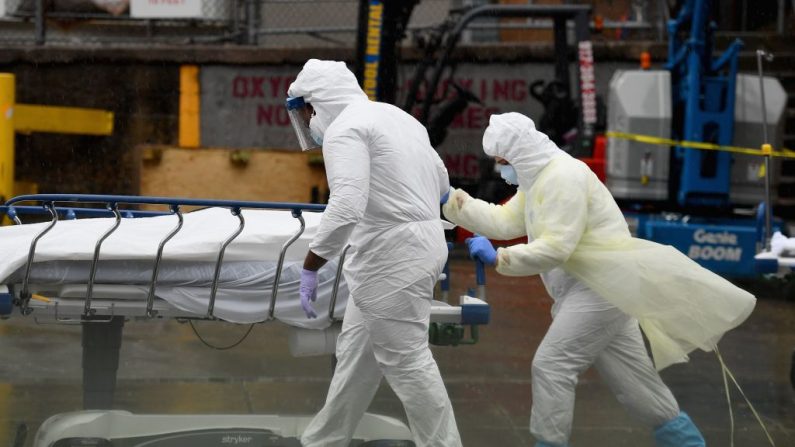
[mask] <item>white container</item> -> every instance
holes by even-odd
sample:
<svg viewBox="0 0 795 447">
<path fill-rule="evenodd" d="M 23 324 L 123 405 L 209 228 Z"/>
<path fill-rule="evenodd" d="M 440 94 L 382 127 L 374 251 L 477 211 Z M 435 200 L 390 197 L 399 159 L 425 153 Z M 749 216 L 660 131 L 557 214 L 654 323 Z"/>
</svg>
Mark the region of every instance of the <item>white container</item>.
<svg viewBox="0 0 795 447">
<path fill-rule="evenodd" d="M 130 0 L 130 16 L 134 18 L 151 19 L 183 19 L 226 20 L 231 18 L 232 1 L 224 0 Z"/>
<path fill-rule="evenodd" d="M 668 71 L 650 71 L 632 70 L 616 72 L 611 80 L 608 99 L 608 130 L 613 131 L 669 138 L 671 123 L 671 98 L 670 75 Z M 621 199 L 644 200 L 664 200 L 668 198 L 670 148 L 615 138 L 610 138 L 607 147 L 607 185 L 614 197 Z M 738 74 L 736 88 L 734 134 L 732 145 L 759 149 L 763 142 L 762 113 L 758 76 L 751 74 Z M 733 205 L 755 205 L 764 200 L 764 178 L 759 176 L 764 161 L 763 157 L 734 153 L 731 176 L 730 200 Z M 772 77 L 764 77 L 769 141 L 775 149 L 781 147 L 787 95 L 779 81 Z M 780 170 L 780 161 L 774 157 L 771 170 L 771 198 L 776 201 Z"/>
<path fill-rule="evenodd" d="M 764 142 L 763 119 L 758 75 L 750 74 L 738 74 L 736 87 L 735 118 L 733 145 L 735 146 L 759 149 Z M 734 154 L 731 175 L 730 201 L 736 205 L 756 205 L 764 200 L 764 177 L 759 176 L 761 166 L 764 164 L 764 157 L 740 154 Z M 784 113 L 788 96 L 777 78 L 763 77 L 764 84 L 768 135 L 771 144 L 775 150 L 781 147 L 784 130 Z M 771 161 L 771 200 L 775 201 L 778 195 L 777 186 L 779 182 L 781 169 L 781 160 L 774 157 Z"/>
<path fill-rule="evenodd" d="M 670 72 L 663 70 L 628 70 L 615 72 L 610 82 L 608 97 L 608 131 L 647 135 L 670 139 L 671 125 L 671 97 Z M 668 147 L 637 142 L 626 139 L 610 138 L 607 145 L 607 187 L 616 199 L 647 200 L 666 200 L 668 196 L 669 157 L 670 151 Z"/>
</svg>

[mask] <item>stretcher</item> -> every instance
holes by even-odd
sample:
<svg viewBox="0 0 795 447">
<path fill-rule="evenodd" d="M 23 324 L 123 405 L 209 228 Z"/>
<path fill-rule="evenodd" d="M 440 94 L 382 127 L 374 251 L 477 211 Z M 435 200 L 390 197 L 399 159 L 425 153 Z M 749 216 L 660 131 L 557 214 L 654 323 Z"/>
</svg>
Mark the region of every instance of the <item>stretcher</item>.
<svg viewBox="0 0 795 447">
<path fill-rule="evenodd" d="M 0 318 L 29 317 L 40 323 L 80 324 L 83 328 L 83 396 L 85 409 L 112 408 L 124 321 L 169 319 L 223 321 L 245 324 L 280 322 L 290 327 L 289 346 L 294 356 L 332 354 L 349 293 L 342 272 L 348 248 L 320 271 L 316 319 L 308 320 L 301 309 L 298 288 L 301 263 L 320 220 L 323 205 L 125 196 L 55 194 L 20 196 L 7 201 L 0 212 L 17 224 L 0 228 Z M 433 344 L 448 345 L 477 343 L 479 325 L 488 324 L 490 308 L 485 301 L 485 277 L 482 264 L 476 264 L 477 289 L 451 304 L 449 268 L 441 277 L 439 299 L 433 302 L 429 339 Z M 115 421 L 111 427 L 140 426 L 145 416 L 128 414 L 79 412 L 67 416 L 59 415 L 41 430 L 67 438 L 71 426 L 79 426 L 87 439 L 94 433 L 112 435 L 104 422 Z M 212 426 L 230 441 L 243 422 L 259 424 L 271 433 L 256 436 L 295 438 L 301 418 L 273 416 L 268 423 L 232 417 L 228 425 Z M 400 437 L 391 431 L 395 422 L 368 414 L 361 442 L 378 439 L 411 440 L 410 434 Z M 172 434 L 145 431 L 146 445 L 153 445 L 151 436 L 171 438 Z M 158 206 L 168 211 L 146 211 L 133 208 L 143 206 Z M 129 440 L 101 445 L 138 445 Z M 183 433 L 191 432 L 188 415 Z M 182 423 L 176 416 L 171 427 Z M 35 445 L 54 445 L 43 440 Z"/>
<path fill-rule="evenodd" d="M 267 447 L 301 447 L 299 437 L 312 418 L 304 416 L 248 415 L 140 415 L 118 410 L 99 411 L 87 410 L 56 415 L 44 422 L 38 431 L 33 443 L 33 447 L 180 447 L 188 446 L 211 447 L 246 446 Z M 362 447 L 414 447 L 411 432 L 400 420 L 379 415 L 365 414 L 354 433 L 351 446 Z"/>
<path fill-rule="evenodd" d="M 311 320 L 304 316 L 297 298 L 301 263 L 319 222 L 323 205 L 92 195 L 35 195 L 13 198 L 0 210 L 21 225 L 2 228 L 0 251 L 7 254 L 0 260 L 0 315 L 32 315 L 39 320 L 68 322 L 117 317 L 141 319 L 156 318 L 190 318 L 217 319 L 237 323 L 257 323 L 278 320 L 295 327 L 311 329 L 324 329 L 339 320 L 347 300 L 347 290 L 342 271 L 347 248 L 339 260 L 331 260 L 319 273 L 318 308 L 320 318 Z M 484 301 L 469 297 L 454 307 L 448 304 L 449 281 L 443 276 L 441 285 L 442 301 L 434 302 L 432 322 L 482 324 L 489 308 Z M 51 218 L 48 223 L 22 225 L 20 214 L 37 212 L 47 212 Z M 170 213 L 122 210 L 119 204 L 170 206 Z M 63 202 L 104 203 L 107 209 L 59 208 L 54 205 Z M 482 265 L 478 265 L 478 292 L 482 299 L 485 293 Z M 210 207 L 187 213 L 180 211 L 185 206 Z M 15 206 L 21 202 L 39 202 L 39 207 Z"/>
</svg>

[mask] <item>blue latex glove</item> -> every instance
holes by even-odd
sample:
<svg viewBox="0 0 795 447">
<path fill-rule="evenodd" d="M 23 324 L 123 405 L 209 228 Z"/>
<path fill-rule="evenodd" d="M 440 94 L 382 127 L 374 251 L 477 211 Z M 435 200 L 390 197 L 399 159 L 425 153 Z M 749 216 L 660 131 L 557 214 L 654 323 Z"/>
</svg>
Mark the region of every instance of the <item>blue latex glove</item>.
<svg viewBox="0 0 795 447">
<path fill-rule="evenodd" d="M 475 235 L 476 236 L 465 240 L 469 249 L 470 255 L 473 259 L 478 259 L 488 265 L 496 265 L 497 257 L 497 253 L 489 240 L 483 236 Z"/>
<path fill-rule="evenodd" d="M 450 190 L 449 190 L 441 197 L 440 202 L 441 206 L 442 205 L 446 204 L 449 198 L 450 194 Z"/>
<path fill-rule="evenodd" d="M 313 271 L 302 269 L 300 279 L 300 295 L 301 305 L 308 319 L 317 318 L 317 316 L 310 302 L 315 302 L 317 295 L 317 271 Z"/>
</svg>

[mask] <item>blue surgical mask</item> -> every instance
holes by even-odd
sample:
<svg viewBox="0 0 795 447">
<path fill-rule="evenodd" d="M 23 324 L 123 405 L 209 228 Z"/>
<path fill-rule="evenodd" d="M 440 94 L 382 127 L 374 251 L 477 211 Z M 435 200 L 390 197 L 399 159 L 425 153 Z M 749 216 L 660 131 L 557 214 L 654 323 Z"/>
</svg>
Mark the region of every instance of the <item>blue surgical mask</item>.
<svg viewBox="0 0 795 447">
<path fill-rule="evenodd" d="M 518 185 L 519 183 L 517 174 L 513 166 L 509 165 L 500 165 L 500 175 L 508 184 L 513 185 Z"/>
</svg>

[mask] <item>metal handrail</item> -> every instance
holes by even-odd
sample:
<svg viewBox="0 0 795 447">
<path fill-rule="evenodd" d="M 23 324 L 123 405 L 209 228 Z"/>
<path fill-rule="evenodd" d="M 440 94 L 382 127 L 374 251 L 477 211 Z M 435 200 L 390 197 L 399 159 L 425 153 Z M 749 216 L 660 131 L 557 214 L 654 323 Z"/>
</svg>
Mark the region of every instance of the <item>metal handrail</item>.
<svg viewBox="0 0 795 447">
<path fill-rule="evenodd" d="M 4 205 L 8 207 L 23 202 L 66 202 L 89 203 L 113 203 L 135 205 L 174 205 L 204 207 L 240 208 L 281 210 L 293 210 L 315 212 L 321 212 L 325 210 L 325 205 L 281 202 L 266 202 L 200 199 L 145 196 L 103 195 L 87 194 L 83 195 L 67 194 L 36 194 L 18 196 L 8 200 Z"/>
<path fill-rule="evenodd" d="M 239 220 L 239 225 L 235 232 L 226 239 L 221 246 L 218 256 L 213 281 L 211 288 L 211 294 L 206 315 L 208 319 L 214 318 L 213 312 L 218 288 L 218 284 L 220 277 L 220 273 L 224 255 L 229 244 L 241 234 L 245 226 L 245 220 L 240 209 L 238 208 L 232 208 L 232 214 L 236 216 Z"/>
<path fill-rule="evenodd" d="M 35 251 L 38 241 L 54 227 L 58 220 L 58 216 L 54 209 L 54 205 L 51 202 L 44 205 L 49 209 L 52 216 L 52 220 L 49 225 L 36 235 L 32 241 L 29 249 L 28 258 L 26 265 L 25 275 L 21 292 L 20 297 L 22 301 L 21 305 L 22 313 L 24 314 L 28 314 L 32 311 L 29 307 L 29 303 L 32 296 L 29 291 L 29 284 L 31 269 L 35 255 Z"/>
<path fill-rule="evenodd" d="M 172 205 L 171 209 L 178 219 L 178 224 L 159 244 L 154 264 L 152 278 L 147 299 L 147 305 L 145 313 L 146 316 L 151 318 L 157 315 L 153 308 L 156 285 L 163 251 L 166 244 L 169 241 L 181 230 L 184 222 L 183 216 L 178 205 Z"/>
<path fill-rule="evenodd" d="M 340 281 L 342 277 L 344 264 L 346 257 L 347 253 L 351 246 L 347 245 L 341 254 L 337 268 L 336 276 L 334 281 L 332 295 L 329 306 L 329 320 L 333 322 L 335 321 L 335 310 L 336 304 Z"/>
<path fill-rule="evenodd" d="M 79 216 L 86 217 L 114 217 L 113 212 L 107 209 L 87 208 L 55 207 L 54 210 L 69 220 L 73 219 Z M 47 209 L 37 206 L 6 206 L 2 205 L 0 208 L 0 217 L 4 214 L 20 225 L 21 221 L 17 222 L 16 220 L 20 214 L 31 215 L 44 215 L 49 214 Z M 119 209 L 124 218 L 133 217 L 151 217 L 164 215 L 168 215 L 168 212 L 150 211 L 127 209 Z"/>
<path fill-rule="evenodd" d="M 89 282 L 87 286 L 85 302 L 84 315 L 89 317 L 92 313 L 90 304 L 91 305 L 93 290 L 101 247 L 104 241 L 113 233 L 117 230 L 120 225 L 122 217 L 120 212 L 118 210 L 116 203 L 111 202 L 108 206 L 113 212 L 115 216 L 115 221 L 112 227 L 105 232 L 96 243 L 90 271 Z"/>
<path fill-rule="evenodd" d="M 279 260 L 277 264 L 277 269 L 272 290 L 271 301 L 269 306 L 268 319 L 273 319 L 275 315 L 275 307 L 284 260 L 287 250 L 303 233 L 305 229 L 305 221 L 300 211 L 293 211 L 292 213 L 293 217 L 298 219 L 300 223 L 300 228 L 289 240 L 284 243 L 280 252 Z"/>
</svg>

